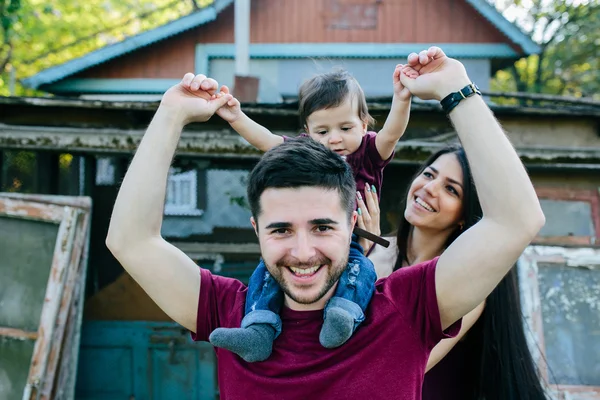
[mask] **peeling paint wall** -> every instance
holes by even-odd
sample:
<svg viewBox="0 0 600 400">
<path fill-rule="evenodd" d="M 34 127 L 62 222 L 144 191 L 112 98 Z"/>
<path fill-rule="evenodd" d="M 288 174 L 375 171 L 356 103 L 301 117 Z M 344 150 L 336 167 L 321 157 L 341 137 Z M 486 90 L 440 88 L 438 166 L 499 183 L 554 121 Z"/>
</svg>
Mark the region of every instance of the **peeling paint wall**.
<svg viewBox="0 0 600 400">
<path fill-rule="evenodd" d="M 163 222 L 162 229 L 163 237 L 184 238 L 195 235 L 210 234 L 217 227 L 243 228 L 250 229 L 250 210 L 243 206 L 246 198 L 246 178 L 248 174 L 248 170 L 216 170 L 212 169 L 207 171 L 206 191 L 207 203 L 203 215 L 196 217 L 180 217 L 166 216 Z"/>
<path fill-rule="evenodd" d="M 516 147 L 537 145 L 569 148 L 574 147 L 600 147 L 600 123 L 585 119 L 572 119 L 558 118 L 550 116 L 543 119 L 521 117 L 512 119 L 506 118 L 501 120 L 502 125 L 513 143 Z"/>
</svg>

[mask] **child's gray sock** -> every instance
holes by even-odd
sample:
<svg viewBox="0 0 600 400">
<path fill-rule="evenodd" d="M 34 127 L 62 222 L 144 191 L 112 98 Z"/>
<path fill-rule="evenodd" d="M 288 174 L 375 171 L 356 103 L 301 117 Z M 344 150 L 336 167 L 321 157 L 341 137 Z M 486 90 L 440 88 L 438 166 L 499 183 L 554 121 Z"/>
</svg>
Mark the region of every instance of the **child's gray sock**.
<svg viewBox="0 0 600 400">
<path fill-rule="evenodd" d="M 209 335 L 209 341 L 213 346 L 223 348 L 232 352 L 238 355 L 248 362 L 264 361 L 271 355 L 273 342 L 275 335 L 275 330 L 270 324 L 252 324 L 245 328 L 217 328 Z"/>
<path fill-rule="evenodd" d="M 350 313 L 340 307 L 330 306 L 325 309 L 325 313 L 324 322 L 319 337 L 320 343 L 326 348 L 335 348 L 340 346 L 346 342 L 352 335 L 354 326 L 354 319 Z"/>
</svg>

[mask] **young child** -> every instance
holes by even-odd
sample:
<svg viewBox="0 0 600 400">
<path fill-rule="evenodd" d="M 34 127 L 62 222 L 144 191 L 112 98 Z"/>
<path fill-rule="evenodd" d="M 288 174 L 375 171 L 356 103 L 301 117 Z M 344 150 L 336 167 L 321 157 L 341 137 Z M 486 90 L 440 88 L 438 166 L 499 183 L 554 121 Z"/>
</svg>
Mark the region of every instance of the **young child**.
<svg viewBox="0 0 600 400">
<path fill-rule="evenodd" d="M 394 94 L 390 113 L 380 133 L 366 131 L 373 120 L 368 111 L 364 92 L 358 83 L 347 71 L 339 70 L 318 75 L 303 83 L 299 90 L 299 111 L 301 123 L 305 131 L 301 136 L 307 136 L 321 143 L 345 159 L 353 169 L 359 197 L 366 189 L 380 195 L 384 168 L 393 157 L 395 146 L 405 130 L 408 122 L 411 98 L 410 92 L 400 83 L 400 74 L 404 65 L 398 65 L 393 73 Z M 283 293 L 261 260 L 249 282 L 244 316 L 240 328 L 219 328 L 212 332 L 209 339 L 214 346 L 224 348 L 237 354 L 248 362 L 263 361 L 270 356 L 274 339 L 280 334 L 282 325 L 279 312 L 283 303 Z M 342 275 L 335 293 L 325 307 L 323 326 L 319 338 L 322 345 L 327 348 L 335 348 L 346 342 L 364 319 L 364 312 L 373 294 L 376 275 L 373 265 L 364 255 L 355 235 L 353 235 L 348 266 Z M 241 110 L 239 101 L 234 98 L 217 112 L 238 133 L 259 150 L 266 151 L 288 139 L 274 134 L 245 115 Z M 229 89 L 223 85 L 220 95 L 229 93 Z"/>
</svg>

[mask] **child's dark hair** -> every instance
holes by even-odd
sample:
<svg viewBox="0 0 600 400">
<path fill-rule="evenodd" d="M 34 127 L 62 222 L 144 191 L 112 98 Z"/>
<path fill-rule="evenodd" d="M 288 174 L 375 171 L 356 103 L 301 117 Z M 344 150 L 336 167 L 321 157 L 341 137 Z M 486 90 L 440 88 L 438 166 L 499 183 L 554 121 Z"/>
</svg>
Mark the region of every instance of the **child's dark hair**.
<svg viewBox="0 0 600 400">
<path fill-rule="evenodd" d="M 333 71 L 317 75 L 303 83 L 299 90 L 299 113 L 301 126 L 305 128 L 309 116 L 316 111 L 336 107 L 343 103 L 348 97 L 357 102 L 358 108 L 358 114 L 361 120 L 366 122 L 369 127 L 374 123 L 374 119 L 369 114 L 365 95 L 362 89 L 354 77 L 348 72 L 342 69 L 335 69 Z"/>
</svg>

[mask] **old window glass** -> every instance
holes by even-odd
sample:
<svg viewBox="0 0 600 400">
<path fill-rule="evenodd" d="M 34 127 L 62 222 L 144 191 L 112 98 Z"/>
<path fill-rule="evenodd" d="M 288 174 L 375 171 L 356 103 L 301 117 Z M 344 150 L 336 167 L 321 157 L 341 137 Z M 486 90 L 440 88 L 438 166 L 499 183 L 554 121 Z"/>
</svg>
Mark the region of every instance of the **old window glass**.
<svg viewBox="0 0 600 400">
<path fill-rule="evenodd" d="M 539 269 L 538 276 L 547 360 L 550 368 L 549 375 L 551 383 L 600 386 L 600 270 L 583 267 L 572 267 L 556 264 L 543 263 L 538 265 Z"/>
<path fill-rule="evenodd" d="M 35 333 L 38 329 L 58 231 L 58 225 L 49 223 L 12 218 L 0 217 L 0 277 L 0 327 L 9 327 Z M 26 340 L 4 337 L 0 337 L 0 398 L 21 398 L 28 376 L 35 342 Z M 24 251 L 24 249 L 35 249 L 35 251 Z"/>
<path fill-rule="evenodd" d="M 590 203 L 585 201 L 576 201 L 539 199 L 546 218 L 546 223 L 538 235 L 544 237 L 561 236 L 595 236 L 592 214 L 592 208 Z"/>
<path fill-rule="evenodd" d="M 525 251 L 518 262 L 521 299 L 530 349 L 545 379 L 552 385 L 556 385 L 552 389 L 563 394 L 577 393 L 587 387 L 600 387 L 600 249 L 586 247 L 572 248 L 553 246 L 530 246 Z"/>
</svg>

